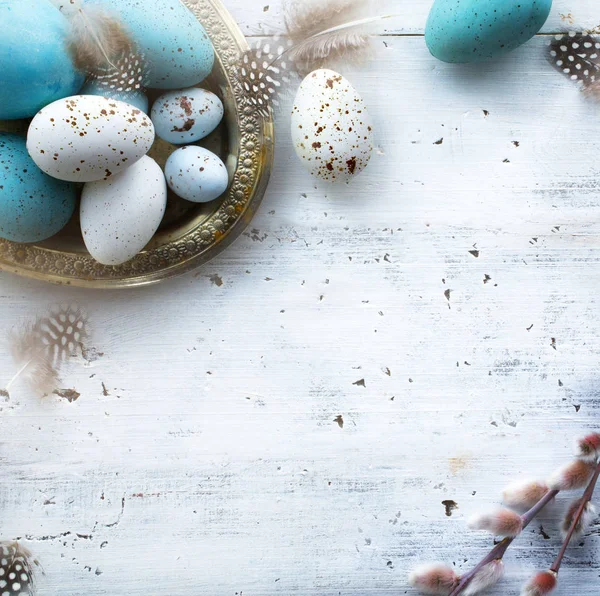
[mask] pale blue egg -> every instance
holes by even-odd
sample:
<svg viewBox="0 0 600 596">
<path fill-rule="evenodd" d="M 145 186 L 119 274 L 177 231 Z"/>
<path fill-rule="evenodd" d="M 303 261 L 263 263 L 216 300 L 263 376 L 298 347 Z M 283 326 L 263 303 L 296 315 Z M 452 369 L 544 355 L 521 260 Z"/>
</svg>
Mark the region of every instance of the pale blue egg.
<svg viewBox="0 0 600 596">
<path fill-rule="evenodd" d="M 480 62 L 494 58 L 513 50 L 526 42 L 539 32 L 549 15 L 553 0 L 436 0 L 430 12 L 426 27 L 425 38 L 428 47 L 433 56 L 445 62 L 456 63 Z"/>
<path fill-rule="evenodd" d="M 84 82 L 84 76 L 75 70 L 72 60 L 68 52 L 67 38 L 69 33 L 69 23 L 56 7 L 47 0 L 0 0 L 0 23 L 2 24 L 0 38 L 0 119 L 17 119 L 31 117 L 46 105 L 56 100 L 76 94 Z"/>
<path fill-rule="evenodd" d="M 88 0 L 88 4 L 97 4 L 109 9 L 113 15 L 118 16 L 128 29 L 144 54 L 149 66 L 149 77 L 148 88 L 177 89 L 195 86 L 206 78 L 211 72 L 214 62 L 214 52 L 212 44 L 205 30 L 191 11 L 179 0 Z"/>
<path fill-rule="evenodd" d="M 221 196 L 226 190 L 229 182 L 227 168 L 218 156 L 204 148 L 196 146 L 186 146 L 174 152 L 169 158 L 165 167 L 165 177 L 170 188 L 181 198 L 198 203 L 207 203 Z"/>
<path fill-rule="evenodd" d="M 191 88 L 189 89 L 169 92 L 159 97 L 153 104 L 151 116 L 157 136 L 170 143 L 182 145 L 192 143 L 204 138 L 216 129 L 223 117 L 224 113 L 223 102 L 213 93 L 201 88 Z"/>
<path fill-rule="evenodd" d="M 139 91 L 123 93 L 110 91 L 98 81 L 93 79 L 87 82 L 80 91 L 79 95 L 87 95 L 100 96 L 118 100 L 133 106 L 147 114 L 149 110 L 149 102 L 148 98 L 144 92 L 140 90 Z"/>
<path fill-rule="evenodd" d="M 76 203 L 76 189 L 74 185 L 54 179 L 40 171 L 27 152 L 25 138 L 14 134 L 0 133 L 0 238 L 22 243 L 38 242 L 54 236 L 68 223 L 74 212 Z"/>
</svg>

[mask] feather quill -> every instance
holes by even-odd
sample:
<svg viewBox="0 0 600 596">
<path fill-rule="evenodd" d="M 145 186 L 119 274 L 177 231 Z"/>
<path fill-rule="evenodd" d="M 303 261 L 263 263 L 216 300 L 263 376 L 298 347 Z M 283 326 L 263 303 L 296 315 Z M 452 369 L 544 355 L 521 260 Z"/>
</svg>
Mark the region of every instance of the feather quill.
<svg viewBox="0 0 600 596">
<path fill-rule="evenodd" d="M 6 388 L 7 393 L 17 379 L 22 378 L 34 392 L 42 396 L 50 394 L 58 387 L 60 366 L 81 348 L 89 336 L 87 319 L 81 309 L 75 306 L 67 306 L 53 309 L 45 316 L 24 325 L 10 334 L 10 348 L 13 359 L 17 367 L 17 372 Z"/>
<path fill-rule="evenodd" d="M 36 571 L 39 566 L 39 562 L 32 556 L 31 552 L 17 542 L 4 541 L 0 543 L 0 594 L 8 596 L 23 596 L 33 594 L 35 590 Z"/>
<path fill-rule="evenodd" d="M 364 56 L 370 47 L 369 25 L 393 15 L 376 15 L 376 3 L 371 0 L 310 0 L 292 2 L 285 5 L 284 12 L 285 31 L 276 50 L 272 50 L 270 46 L 259 44 L 242 54 L 237 70 L 237 77 L 248 106 L 266 117 L 273 105 L 277 106 L 279 97 L 284 94 L 295 75 L 301 75 L 321 67 L 331 60 L 348 61 Z"/>
</svg>

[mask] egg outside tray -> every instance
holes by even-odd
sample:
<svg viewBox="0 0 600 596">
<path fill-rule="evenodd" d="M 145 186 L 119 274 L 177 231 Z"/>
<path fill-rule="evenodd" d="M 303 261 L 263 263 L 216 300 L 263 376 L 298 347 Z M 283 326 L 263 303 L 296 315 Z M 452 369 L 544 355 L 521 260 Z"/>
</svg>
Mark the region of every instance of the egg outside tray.
<svg viewBox="0 0 600 596">
<path fill-rule="evenodd" d="M 207 148 L 221 158 L 230 172 L 230 186 L 223 196 L 210 203 L 198 204 L 183 200 L 169 190 L 167 209 L 159 230 L 144 250 L 154 252 L 152 260 L 139 267 L 133 267 L 133 262 L 117 267 L 106 267 L 94 263 L 93 275 L 77 272 L 63 273 L 36 262 L 61 261 L 63 256 L 91 259 L 85 247 L 81 233 L 78 207 L 71 220 L 61 232 L 49 240 L 31 245 L 22 245 L 0 240 L 0 270 L 53 283 L 100 289 L 114 289 L 129 288 L 153 284 L 193 269 L 212 259 L 225 249 L 248 226 L 264 195 L 270 175 L 273 159 L 274 134 L 272 117 L 242 116 L 243 99 L 231 85 L 232 54 L 238 55 L 247 48 L 247 43 L 237 25 L 220 0 L 181 0 L 196 13 L 210 15 L 208 22 L 203 22 L 215 49 L 216 58 L 214 72 L 198 86 L 212 91 L 222 99 L 225 107 L 225 115 L 219 127 L 211 135 L 194 144 Z M 235 214 L 208 246 L 192 239 L 191 235 L 205 224 L 210 227 L 220 206 L 225 202 L 235 205 Z M 170 154 L 181 146 L 176 146 L 157 138 L 148 155 L 163 168 Z M 253 154 L 252 167 L 242 166 L 238 161 L 239 145 L 243 143 L 244 133 L 241 129 L 245 121 L 246 133 L 250 127 L 254 150 L 244 147 L 246 155 Z M 26 134 L 30 120 L 0 121 L 0 131 Z M 234 185 L 238 176 L 249 178 L 242 200 Z M 149 90 L 150 105 L 165 90 Z M 187 255 L 181 247 L 184 242 L 196 247 Z M 211 23 L 215 24 L 215 32 L 211 28 Z"/>
</svg>

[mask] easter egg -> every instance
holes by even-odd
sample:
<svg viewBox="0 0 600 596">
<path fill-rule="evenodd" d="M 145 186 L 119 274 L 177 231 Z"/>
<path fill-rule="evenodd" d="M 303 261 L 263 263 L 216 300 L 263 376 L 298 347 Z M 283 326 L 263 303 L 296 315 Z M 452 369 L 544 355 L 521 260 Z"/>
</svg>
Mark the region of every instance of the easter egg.
<svg viewBox="0 0 600 596">
<path fill-rule="evenodd" d="M 373 149 L 373 133 L 371 120 L 362 99 L 353 87 L 342 75 L 330 70 L 323 69 L 312 72 L 303 80 L 295 99 L 292 114 L 292 140 L 296 153 L 310 173 L 314 176 L 329 182 L 348 182 L 364 170 L 370 159 Z"/>
<path fill-rule="evenodd" d="M 105 97 L 119 100 L 129 104 L 137 108 L 147 114 L 149 110 L 149 100 L 145 93 L 141 90 L 133 92 L 120 92 L 107 89 L 99 80 L 91 79 L 84 85 L 80 92 L 81 95 L 92 95 Z"/>
<path fill-rule="evenodd" d="M 221 100 L 213 93 L 204 89 L 195 88 L 185 90 L 168 92 L 159 97 L 153 105 L 151 116 L 158 137 L 173 144 L 186 144 L 195 142 L 205 137 L 215 130 L 223 118 L 224 110 Z"/>
<path fill-rule="evenodd" d="M 57 101 L 42 109 L 31 122 L 27 138 L 27 148 L 32 158 L 41 170 L 58 179 L 79 182 L 86 182 L 107 179 L 132 165 L 147 153 L 153 144 L 155 136 L 151 120 L 139 109 L 120 101 L 98 96 L 74 96 Z"/>
<path fill-rule="evenodd" d="M 69 22 L 48 0 L 0 0 L 0 21 L 2 25 L 0 39 L 0 118 L 9 120 L 31 117 L 44 106 L 58 99 L 77 93 L 84 81 L 83 75 L 76 71 L 68 51 L 67 38 L 69 31 Z"/>
<path fill-rule="evenodd" d="M 542 28 L 549 15 L 553 0 L 487 0 L 483 3 L 479 0 L 436 0 L 430 12 L 426 27 L 425 38 L 428 48 L 433 56 L 445 62 L 458 63 L 479 62 L 494 58 L 513 50 L 531 39 Z"/>
<path fill-rule="evenodd" d="M 28 154 L 24 137 L 0 132 L 0 237 L 11 241 L 23 243 L 39 242 L 55 235 L 68 223 L 74 211 L 76 203 L 76 190 L 74 185 L 51 178 L 39 170 Z"/>
<path fill-rule="evenodd" d="M 87 4 L 98 4 L 120 19 L 129 30 L 148 62 L 149 72 L 148 88 L 177 89 L 195 86 L 206 78 L 211 71 L 214 63 L 214 52 L 212 44 L 206 32 L 194 15 L 180 0 L 88 0 Z"/>
<path fill-rule="evenodd" d="M 85 184 L 82 193 L 80 209 L 81 227 L 85 244 L 92 257 L 103 265 L 120 265 L 130 260 L 145 248 L 156 232 L 165 213 L 167 200 L 167 188 L 163 173 L 159 165 L 151 157 L 144 156 L 128 169 L 108 179 Z"/>
<path fill-rule="evenodd" d="M 226 191 L 229 181 L 227 169 L 225 165 L 218 156 L 204 148 L 195 146 L 186 146 L 174 152 L 167 161 L 165 168 L 165 175 L 169 186 L 177 195 L 186 200 L 198 203 L 204 203 L 209 202 L 219 197 Z"/>
</svg>

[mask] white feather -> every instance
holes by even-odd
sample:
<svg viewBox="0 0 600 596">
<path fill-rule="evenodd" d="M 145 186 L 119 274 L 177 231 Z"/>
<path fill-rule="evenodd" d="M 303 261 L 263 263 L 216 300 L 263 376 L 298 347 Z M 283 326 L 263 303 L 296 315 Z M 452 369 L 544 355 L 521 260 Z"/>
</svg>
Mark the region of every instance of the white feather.
<svg viewBox="0 0 600 596">
<path fill-rule="evenodd" d="M 365 54 L 370 46 L 369 25 L 393 15 L 376 15 L 376 2 L 368 0 L 303 0 L 287 4 L 284 13 L 286 29 L 281 45 L 275 52 L 262 44 L 241 54 L 236 71 L 238 82 L 244 93 L 245 104 L 265 117 L 270 111 L 272 106 L 278 104 L 278 97 L 285 93 L 293 75 L 312 71 L 333 60 L 347 62 Z"/>
<path fill-rule="evenodd" d="M 308 71 L 322 66 L 325 61 L 333 58 L 347 60 L 353 59 L 365 52 L 370 45 L 369 25 L 391 15 L 376 15 L 377 2 L 365 0 L 311 0 L 291 3 L 286 6 L 285 17 L 287 36 L 292 41 L 292 46 L 287 53 L 290 59 L 303 70 Z"/>
</svg>

